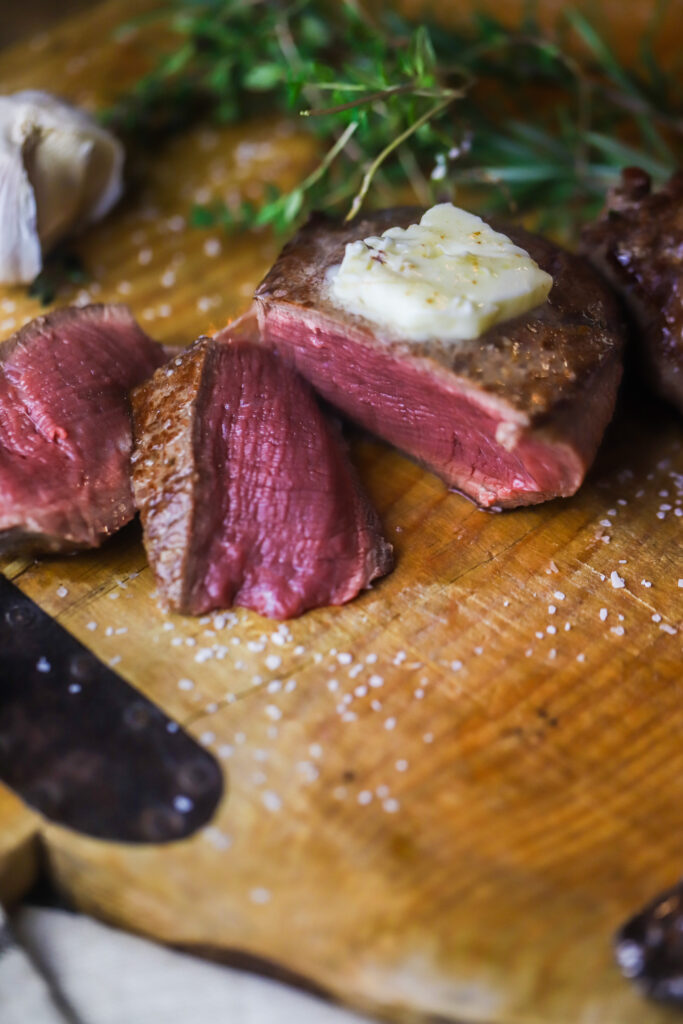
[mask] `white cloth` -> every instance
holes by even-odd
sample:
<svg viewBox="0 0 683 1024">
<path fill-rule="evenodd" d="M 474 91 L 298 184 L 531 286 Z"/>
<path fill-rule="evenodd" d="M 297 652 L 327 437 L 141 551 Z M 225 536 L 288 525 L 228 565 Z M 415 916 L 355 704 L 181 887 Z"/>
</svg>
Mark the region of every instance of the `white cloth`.
<svg viewBox="0 0 683 1024">
<path fill-rule="evenodd" d="M 59 910 L 28 907 L 20 910 L 11 920 L 12 942 L 7 927 L 3 933 L 0 910 L 0 1024 L 369 1024 L 368 1020 L 309 994 L 252 973 L 206 962 L 111 928 L 86 917 Z"/>
</svg>

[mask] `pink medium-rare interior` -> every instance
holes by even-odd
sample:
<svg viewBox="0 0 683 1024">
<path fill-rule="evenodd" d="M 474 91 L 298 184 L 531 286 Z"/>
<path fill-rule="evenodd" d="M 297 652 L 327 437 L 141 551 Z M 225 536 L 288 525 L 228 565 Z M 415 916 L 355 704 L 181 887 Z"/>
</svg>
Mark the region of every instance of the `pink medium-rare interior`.
<svg viewBox="0 0 683 1024">
<path fill-rule="evenodd" d="M 128 460 L 132 444 L 127 395 L 128 390 L 149 375 L 161 361 L 162 351 L 143 334 L 127 314 L 119 324 L 84 310 L 58 319 L 57 326 L 32 324 L 30 335 L 11 349 L 0 366 L 0 529 L 24 528 L 32 532 L 68 536 L 76 545 L 95 543 L 99 532 L 114 531 L 133 515 Z"/>
<path fill-rule="evenodd" d="M 328 322 L 310 324 L 307 313 L 295 315 L 280 305 L 269 308 L 262 324 L 265 341 L 293 363 L 299 371 L 329 401 L 361 425 L 435 470 L 448 484 L 472 497 L 482 506 L 528 503 L 550 496 L 572 494 L 581 483 L 584 467 L 579 455 L 567 444 L 554 444 L 522 433 L 510 451 L 495 438 L 499 426 L 510 422 L 455 387 L 446 385 L 441 377 L 409 360 L 358 342 Z"/>
<path fill-rule="evenodd" d="M 290 618 L 312 607 L 346 602 L 375 577 L 390 569 L 390 549 L 381 538 L 378 521 L 356 481 L 336 426 L 327 422 L 307 384 L 265 348 L 242 342 L 223 345 L 214 364 L 214 377 L 207 390 L 210 396 L 198 423 L 197 452 L 200 479 L 193 545 L 198 561 L 190 601 L 193 613 L 238 604 L 275 618 Z"/>
</svg>

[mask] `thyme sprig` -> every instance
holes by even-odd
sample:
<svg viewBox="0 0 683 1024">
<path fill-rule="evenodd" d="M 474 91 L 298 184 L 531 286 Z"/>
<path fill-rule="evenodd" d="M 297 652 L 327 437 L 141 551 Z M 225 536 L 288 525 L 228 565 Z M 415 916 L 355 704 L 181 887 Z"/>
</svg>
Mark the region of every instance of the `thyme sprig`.
<svg viewBox="0 0 683 1024">
<path fill-rule="evenodd" d="M 179 42 L 105 117 L 122 131 L 146 139 L 172 131 L 204 115 L 226 124 L 266 111 L 297 116 L 327 147 L 317 168 L 287 193 L 267 185 L 262 202 L 194 208 L 192 221 L 199 226 L 219 223 L 230 229 L 269 225 L 286 232 L 314 208 L 332 209 L 354 217 L 366 200 L 382 199 L 407 185 L 422 203 L 452 197 L 458 186 L 479 187 L 483 206 L 520 213 L 542 210 L 546 227 L 569 236 L 576 225 L 594 214 L 623 165 L 640 164 L 659 182 L 669 175 L 680 158 L 681 88 L 678 78 L 661 72 L 647 40 L 638 69 L 625 67 L 587 19 L 574 9 L 564 14 L 564 42 L 543 32 L 531 14 L 513 32 L 490 15 L 477 14 L 461 30 L 411 22 L 392 10 L 369 14 L 355 1 L 331 5 L 322 0 L 175 0 L 156 15 Z"/>
</svg>

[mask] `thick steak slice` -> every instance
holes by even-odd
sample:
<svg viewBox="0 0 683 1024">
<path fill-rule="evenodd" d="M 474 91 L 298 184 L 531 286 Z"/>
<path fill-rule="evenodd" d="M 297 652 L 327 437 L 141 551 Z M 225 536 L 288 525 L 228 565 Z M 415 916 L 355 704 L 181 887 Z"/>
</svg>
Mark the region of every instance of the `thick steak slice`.
<svg viewBox="0 0 683 1024">
<path fill-rule="evenodd" d="M 656 391 L 683 412 L 683 172 L 676 173 L 660 191 L 652 193 L 650 176 L 636 167 L 623 170 L 621 184 L 610 191 L 604 211 L 599 220 L 585 229 L 582 241 L 584 251 L 623 297 L 637 324 L 636 339 L 641 360 Z"/>
<path fill-rule="evenodd" d="M 582 482 L 613 411 L 621 370 L 621 338 L 618 310 L 611 295 L 586 262 L 521 229 L 496 225 L 527 251 L 555 279 L 549 300 L 535 310 L 488 330 L 482 337 L 450 346 L 439 342 L 409 343 L 383 333 L 366 320 L 338 309 L 327 297 L 326 272 L 342 261 L 346 243 L 417 222 L 423 212 L 409 207 L 376 212 L 347 226 L 316 216 L 289 242 L 255 294 L 263 340 L 287 358 L 329 400 L 354 420 L 430 467 L 448 483 L 485 507 L 522 505 L 573 494 Z"/>
<path fill-rule="evenodd" d="M 66 308 L 34 320 L 0 345 L 0 551 L 59 552 L 95 547 L 134 516 L 129 466 L 132 438 L 128 391 L 149 376 L 164 359 L 163 349 L 140 330 L 127 307 L 116 304 Z"/>
<path fill-rule="evenodd" d="M 251 340 L 257 331 L 253 316 L 232 326 L 214 338 L 202 338 L 133 393 L 136 450 L 133 457 L 134 494 L 143 522 L 145 547 L 167 608 L 194 614 L 238 604 L 277 619 L 290 618 L 316 606 L 345 603 L 392 567 L 392 547 L 382 537 L 378 518 L 361 488 L 335 423 L 327 421 L 307 383 L 273 354 Z"/>
</svg>

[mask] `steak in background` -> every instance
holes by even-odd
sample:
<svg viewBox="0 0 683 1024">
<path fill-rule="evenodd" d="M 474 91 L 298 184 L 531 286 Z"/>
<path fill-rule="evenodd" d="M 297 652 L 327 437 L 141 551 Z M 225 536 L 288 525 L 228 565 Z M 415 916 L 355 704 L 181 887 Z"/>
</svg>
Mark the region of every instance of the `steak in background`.
<svg viewBox="0 0 683 1024">
<path fill-rule="evenodd" d="M 255 318 L 248 316 L 214 338 L 201 338 L 133 393 L 135 443 L 133 481 L 136 504 L 140 510 L 147 556 L 156 576 L 161 599 L 172 610 L 195 614 L 239 604 L 278 620 L 296 616 L 310 608 L 347 602 L 392 568 L 392 548 L 383 538 L 379 521 L 357 479 L 336 424 L 326 419 L 307 383 L 270 351 L 252 341 L 257 331 Z"/>
<path fill-rule="evenodd" d="M 497 325 L 477 339 L 446 346 L 438 341 L 414 343 L 391 337 L 365 319 L 342 311 L 328 300 L 325 281 L 328 269 L 342 261 L 346 243 L 417 222 L 424 211 L 410 207 L 374 212 L 348 226 L 317 215 L 289 242 L 255 294 L 263 341 L 287 359 L 327 399 L 355 421 L 431 468 L 451 487 L 462 491 L 484 507 L 525 505 L 575 493 L 583 480 L 612 414 L 622 370 L 622 340 L 618 307 L 611 293 L 585 261 L 522 229 L 497 225 L 555 279 L 548 301 L 526 314 Z"/>
<path fill-rule="evenodd" d="M 0 345 L 0 552 L 65 552 L 97 546 L 134 517 L 129 462 L 133 445 L 128 391 L 148 377 L 164 359 L 163 350 L 139 328 L 127 307 L 118 304 L 66 308 L 33 320 Z"/>
<path fill-rule="evenodd" d="M 683 172 L 675 173 L 663 188 L 653 194 L 649 174 L 637 168 L 627 168 L 622 173 L 621 183 L 609 192 L 605 209 L 599 220 L 585 229 L 582 238 L 583 250 L 622 296 L 637 325 L 636 337 L 641 359 L 656 392 L 683 411 Z"/>
</svg>

